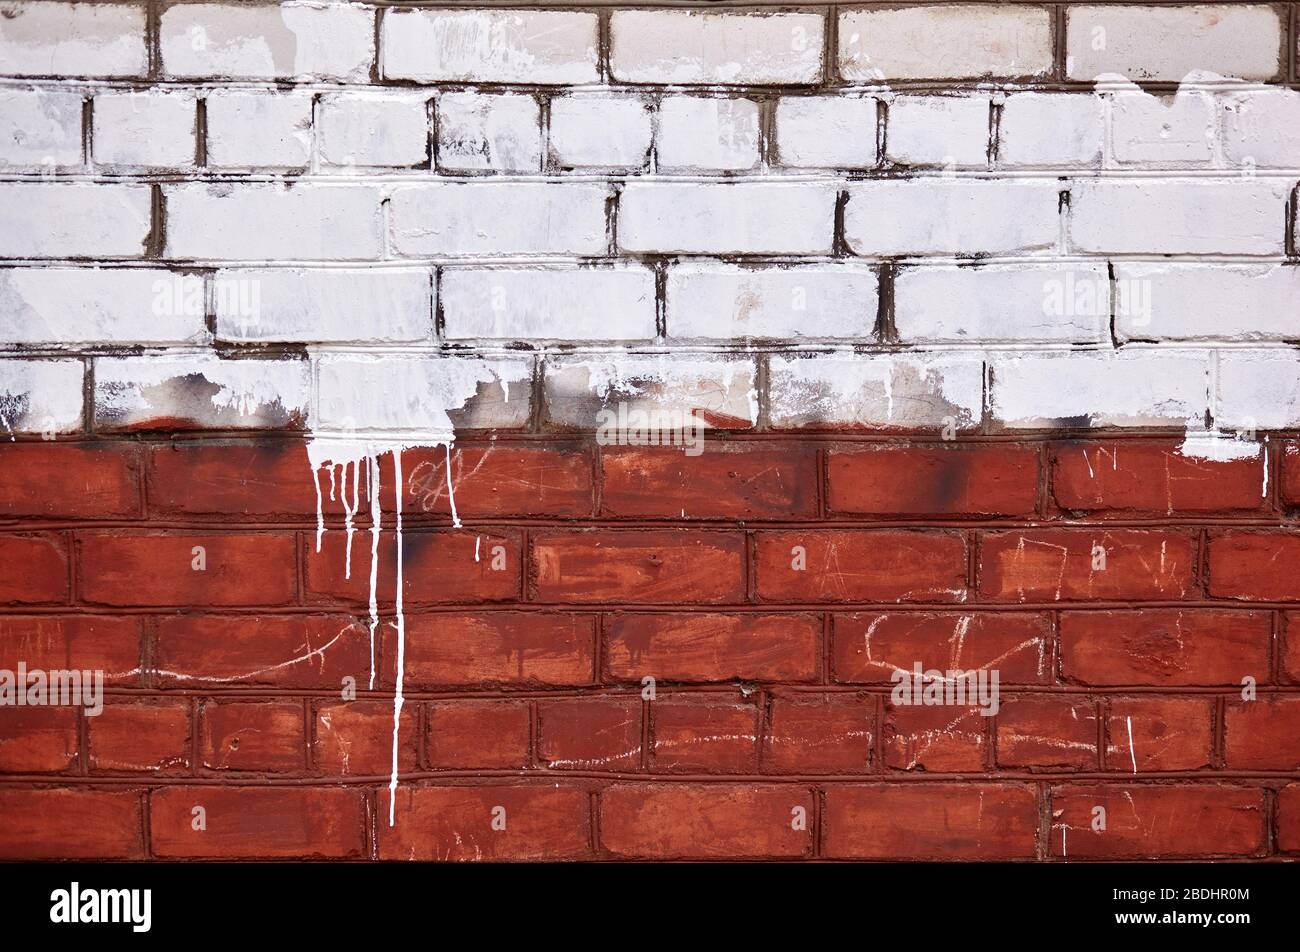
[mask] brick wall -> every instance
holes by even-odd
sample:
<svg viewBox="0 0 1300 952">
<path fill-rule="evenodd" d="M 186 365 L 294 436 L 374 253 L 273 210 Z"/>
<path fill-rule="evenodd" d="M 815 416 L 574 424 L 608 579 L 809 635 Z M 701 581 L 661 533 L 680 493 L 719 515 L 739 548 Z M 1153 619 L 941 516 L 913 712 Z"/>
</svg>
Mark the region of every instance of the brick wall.
<svg viewBox="0 0 1300 952">
<path fill-rule="evenodd" d="M 67 706 L 0 707 L 0 858 L 741 858 L 1022 859 L 1269 858 L 1300 854 L 1300 411 L 1296 194 L 1300 170 L 1297 4 L 605 5 L 1 2 L 0 17 L 0 627 L 0 667 L 104 671 L 105 709 L 93 718 Z M 904 704 L 890 677 L 915 668 L 998 673 L 998 704 Z M 707 422 L 698 446 L 640 446 L 644 420 Z"/>
</svg>

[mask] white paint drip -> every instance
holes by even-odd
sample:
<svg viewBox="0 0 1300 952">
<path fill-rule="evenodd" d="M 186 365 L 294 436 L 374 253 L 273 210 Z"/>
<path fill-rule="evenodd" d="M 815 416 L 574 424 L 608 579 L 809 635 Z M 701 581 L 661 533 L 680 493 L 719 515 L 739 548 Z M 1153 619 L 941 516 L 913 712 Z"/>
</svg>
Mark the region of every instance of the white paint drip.
<svg viewBox="0 0 1300 952">
<path fill-rule="evenodd" d="M 366 457 L 367 483 L 370 502 L 371 530 L 371 555 L 369 589 L 369 604 L 370 670 L 368 690 L 374 690 L 375 672 L 375 637 L 378 624 L 377 594 L 378 559 L 381 523 L 381 506 L 379 490 L 379 468 L 377 460 L 373 457 Z"/>
<path fill-rule="evenodd" d="M 1132 731 L 1131 716 L 1126 717 L 1130 752 L 1134 774 L 1137 775 L 1137 769 Z"/>
<path fill-rule="evenodd" d="M 403 705 L 405 634 L 403 603 L 403 553 L 401 497 L 402 487 L 401 449 L 394 449 L 393 454 L 395 477 L 396 586 L 395 599 L 395 612 L 397 631 L 397 641 L 394 708 L 393 712 L 392 761 L 392 771 L 389 787 L 390 795 L 389 824 L 391 828 L 395 823 L 395 798 L 398 781 L 400 717 Z"/>
<path fill-rule="evenodd" d="M 458 517 L 455 502 L 452 475 L 451 442 L 444 444 L 446 452 L 446 478 L 449 504 L 454 528 L 461 528 L 461 523 Z"/>
</svg>

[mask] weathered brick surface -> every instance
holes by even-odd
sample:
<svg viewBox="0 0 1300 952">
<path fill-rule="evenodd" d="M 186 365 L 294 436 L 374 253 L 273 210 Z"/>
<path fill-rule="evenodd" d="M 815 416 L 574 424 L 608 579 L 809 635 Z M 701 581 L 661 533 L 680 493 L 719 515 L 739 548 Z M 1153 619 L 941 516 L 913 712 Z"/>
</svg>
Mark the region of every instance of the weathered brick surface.
<svg viewBox="0 0 1300 952">
<path fill-rule="evenodd" d="M 0 18 L 0 671 L 103 672 L 103 710 L 0 703 L 0 857 L 7 859 L 889 860 L 1257 859 L 1300 856 L 1300 359 L 1294 354 L 1300 130 L 1294 3 L 573 4 L 5 0 Z"/>
</svg>

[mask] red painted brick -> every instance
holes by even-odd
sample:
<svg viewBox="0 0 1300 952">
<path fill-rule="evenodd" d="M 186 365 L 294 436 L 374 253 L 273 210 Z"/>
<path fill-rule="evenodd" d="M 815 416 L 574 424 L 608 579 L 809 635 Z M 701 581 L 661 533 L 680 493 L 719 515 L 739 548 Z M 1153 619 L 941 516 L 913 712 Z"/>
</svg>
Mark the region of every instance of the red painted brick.
<svg viewBox="0 0 1300 952">
<path fill-rule="evenodd" d="M 919 601 L 958 602 L 966 597 L 967 554 L 964 536 L 952 531 L 862 530 L 795 530 L 757 532 L 757 593 L 765 601 L 830 602 L 896 602 Z M 794 565 L 806 562 L 805 570 Z"/>
<path fill-rule="evenodd" d="M 829 787 L 826 791 L 823 823 L 824 855 L 835 858 L 951 860 L 968 859 L 999 860 L 1034 857 L 1039 807 L 1032 787 L 1016 784 L 909 784 L 893 786 L 874 784 Z"/>
<path fill-rule="evenodd" d="M 638 680 L 649 676 L 658 680 L 701 683 L 727 681 L 805 682 L 817 678 L 821 622 L 816 616 L 804 614 L 620 613 L 609 616 L 606 632 L 605 662 L 609 676 L 618 680 Z"/>
<path fill-rule="evenodd" d="M 545 766 L 558 769 L 609 771 L 630 771 L 640 768 L 642 750 L 641 735 L 641 701 L 638 695 L 627 698 L 609 699 L 587 697 L 538 702 L 538 758 Z"/>
<path fill-rule="evenodd" d="M 403 597 L 405 604 L 451 604 L 517 600 L 520 594 L 522 573 L 522 534 L 516 531 L 479 531 L 465 529 L 403 531 Z M 307 594 L 317 600 L 341 600 L 357 606 L 367 606 L 370 595 L 371 545 L 369 532 L 357 531 L 353 538 L 349 580 L 345 533 L 339 530 L 326 533 L 319 553 L 315 551 L 314 534 L 303 537 Z M 385 529 L 380 537 L 376 595 L 380 605 L 392 605 L 396 588 L 396 535 Z"/>
<path fill-rule="evenodd" d="M 303 710 L 301 702 L 249 702 L 207 700 L 200 706 L 202 763 L 208 769 L 283 772 L 296 772 L 304 769 L 305 748 Z"/>
<path fill-rule="evenodd" d="M 585 790 L 553 786 L 400 786 L 396 793 L 395 825 L 388 825 L 389 790 L 380 790 L 377 799 L 381 817 L 377 825 L 379 858 L 390 859 L 457 861 L 550 860 L 582 858 L 590 854 L 590 799 Z M 504 818 L 505 829 L 493 829 L 494 809 L 500 807 L 494 816 Z"/>
<path fill-rule="evenodd" d="M 815 518 L 817 509 L 817 471 L 815 450 L 810 444 L 802 447 L 765 444 L 730 444 L 711 442 L 700 456 L 688 456 L 678 447 L 605 447 L 601 455 L 603 475 L 602 513 L 609 516 L 670 518 L 677 521 L 702 518 L 747 520 Z"/>
<path fill-rule="evenodd" d="M 163 687 L 206 687 L 271 686 L 284 688 L 342 690 L 344 677 L 352 677 L 360 690 L 368 687 L 370 664 L 368 624 L 345 615 L 243 615 L 187 614 L 162 617 L 158 622 L 154 655 L 158 678 Z"/>
<path fill-rule="evenodd" d="M 875 701 L 871 696 L 858 694 L 790 692 L 773 696 L 769 702 L 763 742 L 763 769 L 774 773 L 821 774 L 842 774 L 865 773 L 870 767 L 874 741 Z"/>
<path fill-rule="evenodd" d="M 0 773 L 58 773 L 70 770 L 76 765 L 78 754 L 78 719 L 82 716 L 81 709 L 68 706 L 58 707 L 6 707 L 0 707 Z"/>
<path fill-rule="evenodd" d="M 393 701 L 335 701 L 316 706 L 315 734 L 312 738 L 312 766 L 326 776 L 387 776 L 393 768 Z M 403 773 L 418 769 L 420 748 L 419 707 L 408 701 L 402 707 L 402 730 L 398 731 L 398 768 Z"/>
<path fill-rule="evenodd" d="M 147 477 L 147 492 L 151 511 L 161 513 L 193 513 L 226 515 L 315 517 L 316 498 L 306 449 L 300 441 L 275 440 L 249 443 L 209 441 L 167 444 L 150 450 Z M 322 501 L 326 513 L 341 514 L 340 505 Z"/>
<path fill-rule="evenodd" d="M 20 604 L 65 603 L 69 595 L 68 560 L 63 536 L 55 533 L 32 534 L 0 534 L 0 565 L 5 566 L 0 576 L 0 603 Z"/>
<path fill-rule="evenodd" d="M 759 710 L 753 697 L 746 699 L 738 695 L 709 693 L 660 696 L 650 705 L 652 764 L 655 771 L 697 773 L 756 773 L 759 729 Z"/>
<path fill-rule="evenodd" d="M 594 680 L 595 620 L 593 616 L 522 612 L 414 614 L 406 616 L 405 684 L 412 688 L 434 688 L 442 686 L 563 686 L 591 684 Z M 390 685 L 395 666 L 396 639 L 393 627 L 385 625 L 383 633 L 385 685 Z"/>
<path fill-rule="evenodd" d="M 1038 452 L 1034 448 L 1009 445 L 989 445 L 958 448 L 902 446 L 876 446 L 834 449 L 828 452 L 828 510 L 834 513 L 891 516 L 923 515 L 1000 516 L 1031 515 L 1036 509 L 1038 493 Z"/>
<path fill-rule="evenodd" d="M 1061 675 L 1068 680 L 1097 685 L 1176 686 L 1238 684 L 1246 674 L 1265 682 L 1269 668 L 1271 620 L 1265 612 L 1173 608 L 1095 612 L 1062 612 L 1059 621 Z"/>
<path fill-rule="evenodd" d="M 1051 794 L 1052 827 L 1049 846 L 1054 857 L 1101 859 L 1231 856 L 1259 856 L 1265 845 L 1265 809 L 1261 790 L 1220 784 L 1149 785 L 1081 784 L 1054 788 Z M 1095 806 L 1105 809 L 1106 830 L 1092 830 Z"/>
<path fill-rule="evenodd" d="M 139 624 L 136 619 L 128 617 L 105 617 L 88 615 L 66 616 L 41 615 L 37 616 L 8 615 L 0 617 L 0 668 L 16 671 L 19 661 L 26 662 L 29 669 L 103 671 L 106 685 L 133 685 L 139 683 L 141 650 Z"/>
<path fill-rule="evenodd" d="M 128 859 L 141 857 L 141 799 L 139 792 L 120 789 L 26 789 L 0 788 L 0 859 Z"/>
<path fill-rule="evenodd" d="M 1300 506 L 1300 441 L 1291 440 L 1282 444 L 1282 449 L 1279 485 L 1279 492 L 1281 500 L 1284 506 L 1291 507 Z"/>
<path fill-rule="evenodd" d="M 1288 601 L 1300 599 L 1300 532 L 1227 530 L 1211 533 L 1209 538 L 1207 591 L 1212 596 L 1243 600 Z"/>
<path fill-rule="evenodd" d="M 588 530 L 538 533 L 532 540 L 531 586 L 536 600 L 544 602 L 602 603 L 615 602 L 712 604 L 743 601 L 745 594 L 745 541 L 738 532 L 671 530 Z"/>
<path fill-rule="evenodd" d="M 883 729 L 884 759 L 887 768 L 934 773 L 983 771 L 986 767 L 988 743 L 987 734 L 989 719 L 982 715 L 979 708 L 942 705 L 924 706 L 887 704 Z"/>
<path fill-rule="evenodd" d="M 365 807 L 361 790 L 333 787 L 174 786 L 155 790 L 150 794 L 150 840 L 154 854 L 161 858 L 353 858 L 362 855 L 365 825 Z M 195 808 L 202 806 L 207 829 L 194 830 Z"/>
<path fill-rule="evenodd" d="M 1300 683 L 1300 612 L 1289 611 L 1283 612 L 1279 636 L 1280 644 L 1280 680 L 1286 683 L 1295 684 Z"/>
<path fill-rule="evenodd" d="M 1158 530 L 1080 528 L 1076 529 L 1037 529 L 982 533 L 979 551 L 979 592 L 997 602 L 1049 602 L 1083 600 L 1174 599 L 1186 597 L 1192 590 L 1196 548 L 1192 536 L 1185 532 Z M 1093 568 L 1096 546 L 1105 552 L 1105 569 Z"/>
<path fill-rule="evenodd" d="M 479 518 L 514 515 L 590 516 L 593 506 L 592 460 L 586 452 L 568 445 L 512 446 L 498 443 L 486 446 L 458 445 L 451 451 L 454 499 L 459 515 Z M 448 498 L 445 449 L 415 449 L 404 454 L 403 465 L 406 494 L 403 503 L 404 511 L 449 515 L 452 509 Z M 391 496 L 384 495 L 386 509 L 391 507 Z"/>
<path fill-rule="evenodd" d="M 113 696 L 105 705 L 101 716 L 87 719 L 89 762 L 90 771 L 98 773 L 147 772 L 160 774 L 185 772 L 190 766 L 190 704 L 188 700 L 137 700 Z"/>
<path fill-rule="evenodd" d="M 1181 455 L 1178 442 L 1124 441 L 1061 443 L 1052 449 L 1052 489 L 1057 504 L 1064 509 L 1097 514 L 1124 514 L 1225 513 L 1260 509 L 1267 499 L 1263 489 L 1265 482 L 1263 453 L 1252 459 L 1211 460 Z"/>
<path fill-rule="evenodd" d="M 458 699 L 433 702 L 428 705 L 427 755 L 429 766 L 435 769 L 487 770 L 492 769 L 523 769 L 529 765 L 530 731 L 530 713 L 528 702 L 501 700 Z"/>
<path fill-rule="evenodd" d="M 1211 765 L 1213 702 L 1204 698 L 1143 697 L 1113 698 L 1108 702 L 1106 769 L 1127 772 L 1196 770 Z"/>
<path fill-rule="evenodd" d="M 888 683 L 895 670 L 911 672 L 916 661 L 926 670 L 961 670 L 998 669 L 1000 685 L 1046 683 L 1051 679 L 1050 621 L 1047 615 L 1023 612 L 981 612 L 963 613 L 894 612 L 834 615 L 832 646 L 833 679 L 842 683 Z"/>
<path fill-rule="evenodd" d="M 1277 848 L 1284 852 L 1300 852 L 1300 783 L 1294 783 L 1281 788 L 1278 793 Z"/>
<path fill-rule="evenodd" d="M 140 512 L 139 489 L 139 451 L 130 444 L 78 444 L 43 443 L 0 443 L 0 517 L 52 517 L 86 519 L 137 516 Z"/>
<path fill-rule="evenodd" d="M 1226 766 L 1231 769 L 1283 770 L 1290 771 L 1300 769 L 1300 697 L 1260 696 L 1254 701 L 1236 701 L 1225 706 L 1224 755 Z"/>
<path fill-rule="evenodd" d="M 360 701 L 320 703 L 315 712 L 313 747 L 313 767 L 327 776 L 389 776 L 392 766 L 393 717 L 394 705 L 392 701 Z M 398 736 L 399 750 L 398 764 L 401 772 L 411 772 L 418 768 L 419 736 L 417 706 L 408 701 L 403 706 Z"/>
<path fill-rule="evenodd" d="M 811 852 L 814 807 L 812 790 L 796 785 L 710 784 L 615 784 L 602 792 L 600 800 L 600 834 L 602 846 L 617 856 L 659 859 L 726 857 L 733 858 L 799 858 Z M 803 830 L 793 828 L 800 822 L 796 807 L 806 819 Z"/>
<path fill-rule="evenodd" d="M 297 587 L 293 537 L 292 533 L 179 533 L 133 530 L 114 530 L 80 533 L 78 539 L 80 596 L 89 603 L 119 606 L 272 606 L 285 604 L 295 599 Z M 204 570 L 195 570 L 196 547 L 203 547 L 206 566 Z"/>
<path fill-rule="evenodd" d="M 1098 723 L 1095 703 L 1089 699 L 1065 697 L 1024 697 L 1003 699 L 997 718 L 997 761 L 999 766 L 1010 768 L 1065 770 L 1085 770 L 1098 768 Z"/>
</svg>

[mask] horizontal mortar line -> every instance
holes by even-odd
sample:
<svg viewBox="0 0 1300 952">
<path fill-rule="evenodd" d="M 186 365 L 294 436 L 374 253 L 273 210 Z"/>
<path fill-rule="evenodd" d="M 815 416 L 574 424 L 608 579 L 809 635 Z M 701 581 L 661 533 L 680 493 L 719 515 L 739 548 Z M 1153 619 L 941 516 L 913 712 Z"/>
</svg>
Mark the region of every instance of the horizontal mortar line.
<svg viewBox="0 0 1300 952">
<path fill-rule="evenodd" d="M 1142 772 L 1135 775 L 1117 767 L 1114 771 L 973 772 L 968 774 L 913 772 L 839 774 L 727 774 L 660 772 L 629 772 L 549 769 L 523 770 L 463 770 L 398 772 L 399 783 L 416 784 L 426 781 L 466 781 L 458 786 L 529 780 L 553 785 L 556 780 L 639 782 L 651 784 L 669 783 L 746 784 L 832 784 L 836 785 L 1006 783 L 1051 783 L 1062 787 L 1082 783 L 1128 786 L 1158 785 L 1176 791 L 1195 781 L 1222 786 L 1260 787 L 1264 784 L 1293 782 L 1300 771 L 1227 770 L 1220 772 Z M 39 784 L 65 786 L 123 785 L 147 788 L 178 787 L 198 785 L 289 787 L 319 787 L 388 786 L 391 775 L 352 777 L 323 774 L 267 776 L 262 772 L 233 771 L 219 775 L 208 773 L 192 776 L 139 773 L 132 775 L 15 774 L 0 777 L 0 788 Z"/>
<path fill-rule="evenodd" d="M 602 273 L 618 265 L 648 267 L 664 262 L 670 269 L 677 264 L 829 266 L 848 271 L 867 263 L 887 262 L 902 267 L 931 267 L 973 269 L 998 264 L 1046 267 L 1061 264 L 1103 265 L 1108 259 L 1156 265 L 1207 263 L 1294 264 L 1297 258 L 1283 254 L 1245 254 L 1225 252 L 1160 252 L 1084 253 L 1053 251 L 1029 254 L 981 254 L 977 257 L 953 253 L 882 255 L 854 255 L 848 258 L 822 254 L 797 255 L 776 253 L 720 252 L 655 252 L 623 251 L 616 255 L 510 254 L 406 256 L 401 258 L 336 260 L 279 258 L 268 259 L 180 258 L 11 257 L 2 259 L 6 266 L 42 270 L 60 268 L 123 270 L 175 271 L 178 276 L 215 277 L 204 273 L 246 268 L 279 272 L 299 269 L 311 272 L 350 271 L 363 264 L 366 270 L 390 269 L 411 270 L 439 267 L 449 271 L 490 271 L 499 266 L 525 266 L 529 268 L 571 268 Z"/>
<path fill-rule="evenodd" d="M 859 431 L 830 427 L 800 430 L 710 430 L 706 440 L 720 445 L 763 444 L 810 444 L 843 443 L 850 446 L 945 448 L 957 449 L 1010 444 L 1049 445 L 1060 444 L 1072 449 L 1078 444 L 1180 440 L 1186 436 L 1186 426 L 1124 430 L 1085 427 L 1041 428 L 992 432 L 963 431 L 950 441 L 937 434 L 939 425 L 917 432 Z M 51 441 L 38 434 L 18 434 L 10 440 L 0 439 L 0 455 L 6 446 L 35 443 L 73 446 L 106 444 L 152 448 L 209 443 L 306 443 L 312 436 L 304 430 L 232 430 L 214 428 L 197 430 L 148 430 L 126 431 L 105 430 L 95 433 L 64 434 Z M 595 428 L 561 428 L 539 432 L 457 428 L 456 450 L 484 449 L 499 444 L 561 444 L 565 449 L 590 448 L 597 444 Z M 1300 438 L 1300 430 L 1257 430 L 1258 437 L 1267 442 L 1284 442 Z M 604 450 L 617 453 L 618 446 Z"/>
<path fill-rule="evenodd" d="M 638 678 L 548 689 L 530 686 L 512 690 L 509 686 L 432 690 L 403 688 L 404 700 L 411 703 L 465 700 L 526 700 L 639 698 L 644 689 Z M 273 701 L 279 699 L 305 699 L 344 704 L 337 689 L 276 688 L 264 686 L 233 684 L 228 686 L 188 687 L 153 686 L 140 688 L 105 684 L 102 696 L 139 700 L 155 700 L 201 698 L 226 699 L 235 697 Z M 1224 698 L 1230 702 L 1240 693 L 1241 685 L 1201 686 L 1153 685 L 1097 686 L 1000 681 L 999 690 L 1010 695 L 1041 695 L 1086 698 L 1141 696 L 1176 698 Z M 743 692 L 742 686 L 757 685 L 784 693 L 889 696 L 895 688 L 889 683 L 840 681 L 826 684 L 736 679 L 724 682 L 693 682 L 656 679 L 656 692 L 675 697 L 713 695 L 732 697 Z M 1284 697 L 1300 694 L 1300 685 L 1259 683 L 1257 689 L 1258 695 Z M 356 701 L 393 701 L 394 690 L 357 690 Z M 145 671 L 145 676 L 154 677 L 155 671 Z M 968 707 L 979 707 L 974 700 Z"/>
<path fill-rule="evenodd" d="M 374 186 L 377 190 L 390 186 L 448 184 L 483 185 L 564 184 L 651 185 L 714 184 L 728 186 L 751 184 L 848 187 L 865 182 L 934 179 L 942 181 L 1043 180 L 1068 183 L 1107 180 L 1146 180 L 1171 185 L 1207 180 L 1249 184 L 1260 179 L 1293 180 L 1300 176 L 1300 169 L 1252 168 L 1247 176 L 1240 167 L 1172 167 L 1151 165 L 1139 168 L 1046 167 L 1036 168 L 974 168 L 912 167 L 815 170 L 803 173 L 783 168 L 778 174 L 756 170 L 752 172 L 617 173 L 601 172 L 529 173 L 487 173 L 476 175 L 430 169 L 392 170 L 380 167 L 360 174 L 244 172 L 217 173 L 208 169 L 124 172 L 62 172 L 53 176 L 41 171 L 24 172 L 0 171 L 0 184 L 115 184 L 119 185 L 178 184 L 310 185 L 324 187 Z"/>
<path fill-rule="evenodd" d="M 750 81 L 726 82 L 703 80 L 692 82 L 644 80 L 594 79 L 588 82 L 532 83 L 515 80 L 474 80 L 410 77 L 382 75 L 376 81 L 326 80 L 290 77 L 260 78 L 170 76 L 96 77 L 65 77 L 46 74 L 0 77 L 0 87 L 79 91 L 91 96 L 98 92 L 190 92 L 200 96 L 223 91 L 262 92 L 283 97 L 306 94 L 410 93 L 434 98 L 443 93 L 474 92 L 490 93 L 515 92 L 560 98 L 590 94 L 734 96 L 765 99 L 822 95 L 839 97 L 870 96 L 889 97 L 900 92 L 922 92 L 982 94 L 997 98 L 1023 92 L 1055 92 L 1065 95 L 1141 92 L 1158 94 L 1182 92 L 1247 93 L 1300 88 L 1300 81 L 1280 77 L 1266 80 L 1200 77 L 1191 79 L 1130 80 L 1104 73 L 1092 79 L 1060 78 L 1044 75 L 1007 75 L 993 79 L 940 77 L 879 79 L 840 78 L 762 83 Z M 520 5 L 533 8 L 546 5 L 533 0 L 520 0 Z M 1168 0 L 1173 6 L 1186 6 L 1186 0 Z M 902 3 L 906 8 L 928 1 Z"/>
<path fill-rule="evenodd" d="M 1209 609 L 1249 611 L 1300 610 L 1300 596 L 1294 601 L 1243 601 L 1226 597 L 1221 601 L 1188 599 L 1183 601 L 1150 599 L 1025 602 L 962 601 L 940 602 L 879 602 L 846 600 L 831 602 L 659 602 L 471 601 L 423 601 L 407 596 L 404 617 L 453 613 L 460 614 L 486 612 L 570 613 L 679 614 L 776 614 L 833 612 L 886 614 L 903 612 L 963 614 L 974 612 L 1111 611 L 1165 609 L 1202 610 Z M 71 615 L 75 614 L 172 615 L 185 611 L 229 615 L 340 613 L 364 616 L 367 604 L 362 598 L 333 600 L 320 596 L 310 596 L 301 604 L 239 605 L 208 605 L 180 604 L 119 606 L 97 602 L 8 606 L 0 617 L 15 615 Z M 392 598 L 380 601 L 384 616 L 389 616 Z"/>
<path fill-rule="evenodd" d="M 1127 529 L 1162 530 L 1173 533 L 1204 527 L 1283 530 L 1296 528 L 1297 514 L 1282 520 L 1277 516 L 1232 516 L 1124 518 L 1090 520 L 1065 517 L 1053 520 L 1040 517 L 994 520 L 975 517 L 965 520 L 941 516 L 893 517 L 876 520 L 852 516 L 798 519 L 729 519 L 725 517 L 649 517 L 585 516 L 561 517 L 497 515 L 479 518 L 464 513 L 457 528 L 446 513 L 425 513 L 403 508 L 403 529 L 501 532 L 523 527 L 570 533 L 606 530 L 645 531 L 681 530 L 717 533 L 861 531 L 882 530 L 1028 532 L 1040 530 L 1076 530 L 1095 534 Z M 0 529 L 7 531 L 67 531 L 97 533 L 119 530 L 199 531 L 224 533 L 314 533 L 319 523 L 307 514 L 288 522 L 242 517 L 237 513 L 207 513 L 207 518 L 189 517 L 90 520 L 54 519 L 49 521 L 0 519 Z M 333 510 L 323 523 L 329 533 L 344 532 L 347 526 L 341 513 Z M 386 505 L 381 525 L 385 538 L 393 534 L 393 509 Z M 356 532 L 370 532 L 370 518 L 356 517 L 351 524 Z"/>
</svg>

